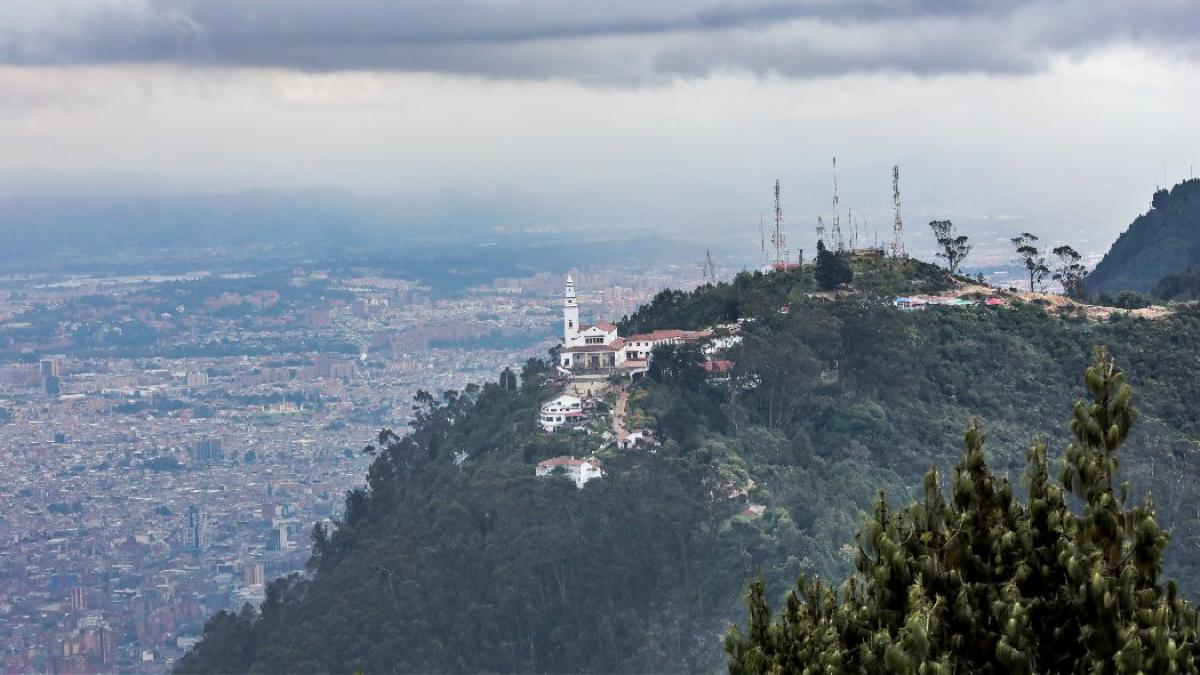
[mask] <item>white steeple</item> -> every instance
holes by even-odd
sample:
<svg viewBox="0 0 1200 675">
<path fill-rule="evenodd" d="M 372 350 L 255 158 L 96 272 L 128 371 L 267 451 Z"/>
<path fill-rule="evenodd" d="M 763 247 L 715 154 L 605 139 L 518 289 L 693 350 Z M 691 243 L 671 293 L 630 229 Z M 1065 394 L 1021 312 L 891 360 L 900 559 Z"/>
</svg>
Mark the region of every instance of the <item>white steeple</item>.
<svg viewBox="0 0 1200 675">
<path fill-rule="evenodd" d="M 564 296 L 563 314 L 564 346 L 570 346 L 571 342 L 578 336 L 579 328 L 579 309 L 577 303 L 573 278 L 569 273 L 566 278 Z"/>
</svg>

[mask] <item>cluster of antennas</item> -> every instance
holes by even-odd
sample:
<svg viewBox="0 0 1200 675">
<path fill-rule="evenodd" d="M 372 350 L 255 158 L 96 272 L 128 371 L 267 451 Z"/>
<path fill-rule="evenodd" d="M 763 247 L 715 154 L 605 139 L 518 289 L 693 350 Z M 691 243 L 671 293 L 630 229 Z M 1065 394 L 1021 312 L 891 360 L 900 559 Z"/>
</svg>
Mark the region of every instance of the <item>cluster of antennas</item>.
<svg viewBox="0 0 1200 675">
<path fill-rule="evenodd" d="M 837 175 L 837 160 L 835 156 L 832 161 L 833 177 L 833 190 L 831 208 L 831 227 L 827 241 L 825 220 L 818 214 L 816 228 L 817 240 L 837 254 L 853 254 L 890 255 L 896 258 L 906 257 L 903 235 L 899 181 L 899 165 L 892 167 L 892 195 L 894 214 L 892 241 L 884 247 L 880 245 L 877 233 L 872 247 L 859 247 L 859 222 L 853 215 L 852 210 L 847 210 L 848 237 L 843 235 Z M 760 213 L 760 240 L 764 263 L 776 269 L 785 269 L 796 265 L 791 262 L 783 227 L 783 213 L 781 205 L 781 182 L 777 179 L 774 186 L 774 229 L 770 236 L 773 256 L 768 260 L 767 239 L 763 230 L 764 224 Z M 801 249 L 797 262 L 803 264 L 803 250 Z"/>
</svg>

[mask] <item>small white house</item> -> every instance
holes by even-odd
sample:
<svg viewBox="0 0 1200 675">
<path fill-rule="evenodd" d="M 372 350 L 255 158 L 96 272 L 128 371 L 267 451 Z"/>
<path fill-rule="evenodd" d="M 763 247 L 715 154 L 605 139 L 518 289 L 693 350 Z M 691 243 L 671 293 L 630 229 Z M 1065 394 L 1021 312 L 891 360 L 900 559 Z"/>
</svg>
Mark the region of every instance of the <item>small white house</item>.
<svg viewBox="0 0 1200 675">
<path fill-rule="evenodd" d="M 560 471 L 575 482 L 577 488 L 581 488 L 589 481 L 604 476 L 599 461 L 593 459 L 576 459 L 564 456 L 560 456 L 540 462 L 536 468 L 535 475 L 541 477 Z"/>
<path fill-rule="evenodd" d="M 583 402 L 580 397 L 564 394 L 542 404 L 539 417 L 539 423 L 544 431 L 552 432 L 566 424 L 583 419 L 586 415 L 583 411 Z"/>
</svg>

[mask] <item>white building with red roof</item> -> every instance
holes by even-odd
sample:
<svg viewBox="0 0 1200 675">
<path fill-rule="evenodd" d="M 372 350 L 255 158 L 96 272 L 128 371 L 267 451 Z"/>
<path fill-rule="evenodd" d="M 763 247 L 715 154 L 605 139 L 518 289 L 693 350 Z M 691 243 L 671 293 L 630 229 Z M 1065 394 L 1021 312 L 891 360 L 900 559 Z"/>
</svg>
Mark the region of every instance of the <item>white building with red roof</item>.
<svg viewBox="0 0 1200 675">
<path fill-rule="evenodd" d="M 667 329 L 665 330 L 656 330 L 649 333 L 632 335 L 625 339 L 625 361 L 632 363 L 647 364 L 653 349 L 661 345 L 675 344 L 694 343 L 709 339 L 713 334 L 711 330 L 692 331 L 675 329 Z"/>
<path fill-rule="evenodd" d="M 582 421 L 587 417 L 583 409 L 583 402 L 581 398 L 566 393 L 542 404 L 539 416 L 539 423 L 544 431 L 552 432 L 563 426 Z"/>
<path fill-rule="evenodd" d="M 560 365 L 567 370 L 576 371 L 599 371 L 610 370 L 624 367 L 624 342 L 618 335 L 618 329 L 613 323 L 601 322 L 591 325 L 579 325 L 579 310 L 572 276 L 568 275 L 565 284 L 563 316 L 563 340 L 560 352 Z"/>
<path fill-rule="evenodd" d="M 535 472 L 536 476 L 542 477 L 558 473 L 571 478 L 580 489 L 589 481 L 603 476 L 603 472 L 599 461 L 592 458 L 580 459 L 565 456 L 561 456 L 542 461 L 537 466 Z"/>
<path fill-rule="evenodd" d="M 623 338 L 619 335 L 617 326 L 608 322 L 600 322 L 590 325 L 581 325 L 579 321 L 579 310 L 573 278 L 568 274 L 565 284 L 563 312 L 563 339 L 560 350 L 560 365 L 563 369 L 577 373 L 600 372 L 622 369 L 635 369 L 645 367 L 654 348 L 661 345 L 700 341 L 712 337 L 712 331 L 660 330 Z"/>
</svg>

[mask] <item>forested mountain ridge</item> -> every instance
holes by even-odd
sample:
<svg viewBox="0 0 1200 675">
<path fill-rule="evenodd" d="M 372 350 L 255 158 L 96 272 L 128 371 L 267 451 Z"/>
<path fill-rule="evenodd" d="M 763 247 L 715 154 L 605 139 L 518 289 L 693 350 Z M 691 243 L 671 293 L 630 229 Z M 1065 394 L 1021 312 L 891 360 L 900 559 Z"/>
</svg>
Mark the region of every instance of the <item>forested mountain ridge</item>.
<svg viewBox="0 0 1200 675">
<path fill-rule="evenodd" d="M 527 363 L 518 388 L 507 378 L 435 400 L 425 394 L 412 433 L 399 440 L 384 434 L 364 489 L 349 494 L 343 524 L 332 536 L 316 531 L 310 578 L 276 581 L 260 611 L 219 615 L 208 624 L 204 640 L 178 666 L 179 672 L 519 671 L 586 672 L 695 672 L 722 667 L 720 634 L 741 617 L 745 581 L 758 573 L 781 594 L 801 572 L 841 580 L 853 564 L 859 515 L 872 512 L 879 485 L 899 505 L 920 494 L 925 469 L 950 466 L 960 454 L 963 427 L 978 417 L 990 433 L 990 467 L 999 474 L 1019 474 L 1031 437 L 1063 444 L 1062 414 L 1084 393 L 1077 378 L 1097 346 L 1108 346 L 1137 388 L 1143 419 L 1121 465 L 1137 486 L 1153 486 L 1160 522 L 1172 532 L 1167 565 L 1188 597 L 1200 586 L 1200 554 L 1195 553 L 1200 412 L 1187 402 L 1200 399 L 1200 311 L 1188 305 L 1157 321 L 1117 314 L 1100 323 L 1075 314 L 1052 315 L 1036 304 L 932 308 L 921 312 L 899 312 L 890 303 L 891 294 L 947 289 L 957 282 L 917 261 L 869 261 L 856 268 L 855 292 L 841 298 L 815 293 L 811 269 L 738 276 L 733 282 L 665 294 L 623 321 L 623 328 L 698 327 L 741 320 L 741 341 L 725 355 L 735 366 L 725 377 L 706 377 L 695 366 L 702 354 L 686 348 L 659 353 L 648 379 L 631 391 L 629 425 L 653 427 L 663 442 L 656 452 L 603 450 L 605 477 L 577 490 L 568 480 L 533 476 L 537 461 L 562 454 L 584 455 L 599 448 L 596 437 L 535 432 L 536 406 L 557 389 L 547 362 Z"/>
<path fill-rule="evenodd" d="M 1087 279 L 1086 288 L 1090 294 L 1107 293 L 1113 296 L 1123 291 L 1149 293 L 1165 278 L 1185 274 L 1200 267 L 1200 179 L 1189 179 L 1168 190 L 1160 190 L 1154 194 L 1150 211 L 1138 217 L 1118 238 Z M 1169 299 L 1181 294 L 1177 291 L 1161 297 Z M 1167 280 L 1167 291 L 1176 284 Z M 1189 292 L 1188 297 L 1200 297 L 1197 293 Z"/>
</svg>

